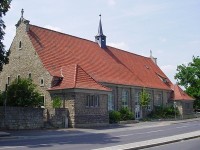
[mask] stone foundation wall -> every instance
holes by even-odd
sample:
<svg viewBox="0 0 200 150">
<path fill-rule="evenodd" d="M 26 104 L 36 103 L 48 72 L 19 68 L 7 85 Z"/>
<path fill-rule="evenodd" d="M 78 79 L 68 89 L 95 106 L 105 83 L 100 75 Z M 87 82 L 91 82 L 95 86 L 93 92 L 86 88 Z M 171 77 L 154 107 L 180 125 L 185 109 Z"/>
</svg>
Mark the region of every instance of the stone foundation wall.
<svg viewBox="0 0 200 150">
<path fill-rule="evenodd" d="M 46 123 L 47 124 L 53 128 L 61 128 L 68 127 L 68 122 L 67 118 L 68 114 L 68 109 L 49 109 L 39 108 L 19 107 L 6 107 L 6 112 L 4 107 L 0 107 L 0 128 L 9 129 L 34 129 L 45 128 Z"/>
</svg>

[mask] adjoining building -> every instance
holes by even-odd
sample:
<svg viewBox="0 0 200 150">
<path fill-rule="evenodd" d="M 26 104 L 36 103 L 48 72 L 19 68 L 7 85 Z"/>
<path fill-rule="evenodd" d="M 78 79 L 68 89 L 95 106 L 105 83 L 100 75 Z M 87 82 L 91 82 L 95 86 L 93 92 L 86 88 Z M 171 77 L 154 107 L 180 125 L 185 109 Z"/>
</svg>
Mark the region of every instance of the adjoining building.
<svg viewBox="0 0 200 150">
<path fill-rule="evenodd" d="M 103 125 L 108 124 L 109 117 L 107 113 L 111 110 L 118 110 L 122 107 L 127 107 L 134 112 L 136 120 L 142 118 L 142 114 L 139 102 L 139 95 L 144 87 L 150 95 L 151 100 L 148 106 L 148 110 L 152 111 L 155 106 L 166 106 L 176 100 L 180 101 L 181 109 L 187 109 L 188 113 L 192 113 L 193 109 L 193 99 L 181 90 L 178 86 L 174 86 L 169 79 L 157 65 L 157 60 L 150 53 L 150 57 L 145 57 L 106 45 L 106 37 L 103 33 L 101 17 L 99 23 L 98 33 L 95 37 L 95 42 L 45 28 L 30 24 L 28 20 L 24 19 L 22 10 L 21 17 L 16 25 L 16 34 L 10 47 L 9 64 L 3 66 L 3 70 L 0 74 L 0 90 L 4 92 L 6 83 L 8 87 L 13 80 L 20 77 L 32 79 L 34 83 L 38 85 L 38 90 L 43 93 L 44 101 L 44 108 L 52 108 L 52 98 L 59 96 L 63 101 L 63 107 L 69 109 L 70 126 L 77 127 L 91 125 Z M 177 91 L 185 95 L 183 99 L 176 95 Z"/>
</svg>

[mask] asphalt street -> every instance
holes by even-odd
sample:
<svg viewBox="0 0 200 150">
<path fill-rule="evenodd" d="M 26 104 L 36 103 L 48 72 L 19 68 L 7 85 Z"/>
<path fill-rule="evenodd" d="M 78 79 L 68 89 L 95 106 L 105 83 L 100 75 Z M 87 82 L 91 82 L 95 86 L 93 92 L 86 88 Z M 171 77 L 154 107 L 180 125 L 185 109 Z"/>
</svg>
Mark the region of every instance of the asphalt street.
<svg viewBox="0 0 200 150">
<path fill-rule="evenodd" d="M 52 130 L 18 131 L 11 132 L 12 136 L 7 139 L 0 139 L 0 149 L 15 149 L 19 150 L 30 149 L 52 150 L 57 149 L 64 150 L 68 149 L 73 150 L 87 150 L 99 148 L 107 148 L 111 146 L 120 145 L 137 142 L 166 137 L 200 130 L 200 121 L 196 119 L 196 121 L 171 124 L 171 123 L 160 122 L 150 123 L 143 123 L 122 126 L 118 126 L 107 129 L 106 128 L 94 129 L 74 129 Z"/>
</svg>

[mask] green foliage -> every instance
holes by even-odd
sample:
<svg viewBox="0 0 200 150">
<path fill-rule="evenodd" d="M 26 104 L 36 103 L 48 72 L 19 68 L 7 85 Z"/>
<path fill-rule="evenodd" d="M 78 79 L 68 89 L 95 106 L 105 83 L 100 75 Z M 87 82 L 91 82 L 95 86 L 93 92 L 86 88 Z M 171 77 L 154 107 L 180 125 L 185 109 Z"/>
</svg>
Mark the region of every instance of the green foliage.
<svg viewBox="0 0 200 150">
<path fill-rule="evenodd" d="M 120 112 L 121 116 L 121 120 L 125 121 L 126 120 L 133 120 L 134 119 L 134 115 L 133 112 L 132 112 L 126 107 L 122 107 L 119 112 Z"/>
<path fill-rule="evenodd" d="M 148 115 L 148 117 L 156 119 L 167 118 L 174 118 L 175 116 L 175 110 L 173 106 L 168 107 L 156 106 L 152 112 Z M 178 109 L 176 106 L 176 115 L 179 116 L 180 114 Z"/>
<path fill-rule="evenodd" d="M 37 90 L 36 89 L 36 85 L 32 83 L 32 80 L 28 79 L 23 79 L 19 78 L 21 79 L 15 79 L 15 81 L 11 83 L 10 87 L 9 85 L 6 95 L 7 93 L 7 105 L 10 106 L 17 106 L 26 107 L 24 106 L 38 107 L 43 105 L 43 100 L 41 96 Z"/>
<path fill-rule="evenodd" d="M 110 111 L 109 113 L 109 117 L 110 123 L 116 123 L 120 121 L 131 120 L 135 119 L 134 118 L 134 113 L 130 111 L 127 107 L 123 107 L 118 111 Z"/>
<path fill-rule="evenodd" d="M 120 121 L 121 117 L 121 116 L 120 112 L 116 111 L 110 111 L 109 114 L 109 122 L 112 123 L 116 123 Z"/>
<path fill-rule="evenodd" d="M 0 71 L 2 70 L 3 64 L 8 63 L 8 57 L 7 57 L 9 54 L 9 52 L 6 52 L 4 48 L 5 47 L 2 41 L 3 41 L 5 33 L 4 31 L 6 27 L 3 20 L 2 21 L 3 14 L 4 16 L 10 7 L 11 0 L 1 0 L 0 3 Z"/>
<path fill-rule="evenodd" d="M 61 98 L 60 97 L 56 97 L 53 99 L 52 106 L 53 104 L 53 108 L 60 108 L 62 104 Z"/>
<path fill-rule="evenodd" d="M 147 93 L 145 88 L 143 88 L 141 93 L 140 96 L 140 103 L 141 107 L 144 107 L 148 105 L 150 101 L 150 95 Z"/>
<path fill-rule="evenodd" d="M 196 108 L 200 109 L 200 58 L 199 56 L 195 57 L 193 55 L 193 59 L 192 62 L 191 62 L 186 65 L 183 64 L 178 66 L 177 69 L 178 73 L 175 75 L 175 79 L 179 80 L 178 81 L 178 84 L 185 87 L 186 91 L 187 94 L 195 98 L 196 100 L 194 102 L 194 108 Z"/>
</svg>

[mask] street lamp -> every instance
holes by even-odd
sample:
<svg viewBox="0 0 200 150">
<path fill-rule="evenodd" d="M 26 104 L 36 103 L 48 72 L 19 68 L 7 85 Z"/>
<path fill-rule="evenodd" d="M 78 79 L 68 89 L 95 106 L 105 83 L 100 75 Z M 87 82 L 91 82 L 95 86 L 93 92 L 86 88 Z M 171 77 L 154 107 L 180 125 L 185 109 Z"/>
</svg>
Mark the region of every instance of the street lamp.
<svg viewBox="0 0 200 150">
<path fill-rule="evenodd" d="M 174 107 L 175 117 L 175 121 L 176 119 L 176 105 L 177 107 L 175 100 L 174 102 Z"/>
</svg>

